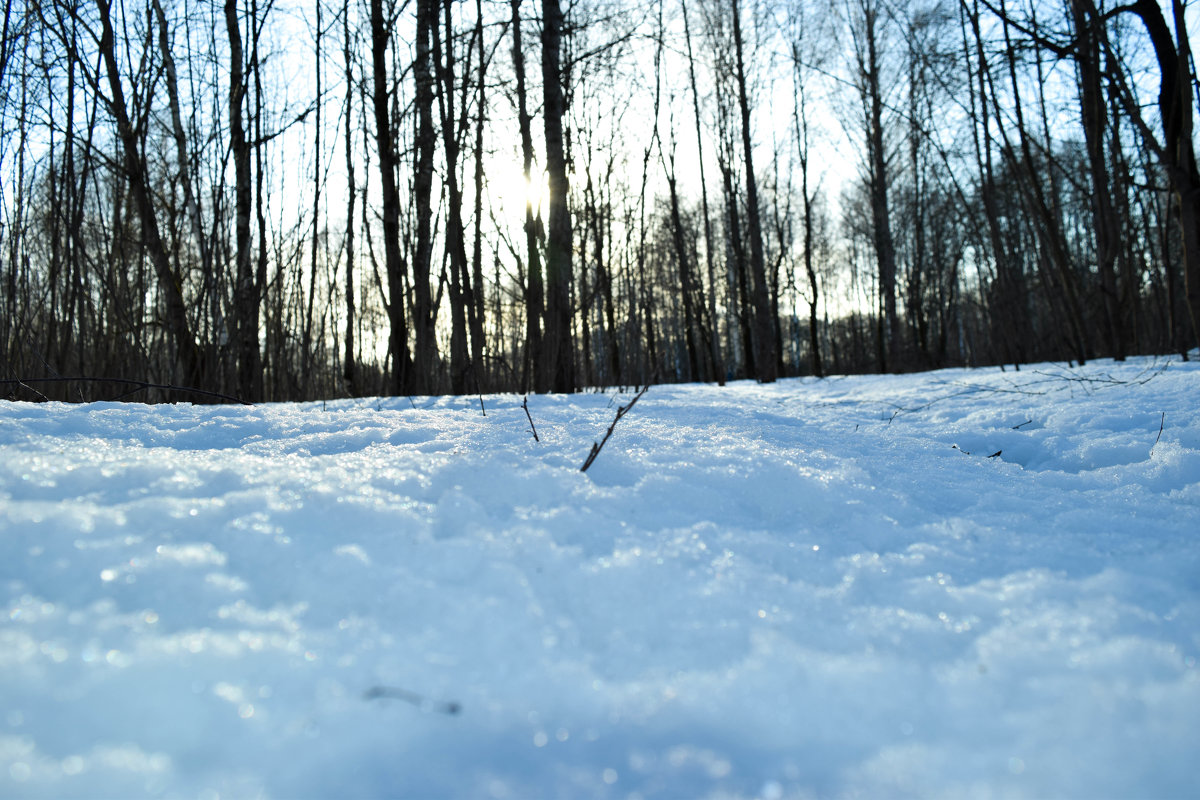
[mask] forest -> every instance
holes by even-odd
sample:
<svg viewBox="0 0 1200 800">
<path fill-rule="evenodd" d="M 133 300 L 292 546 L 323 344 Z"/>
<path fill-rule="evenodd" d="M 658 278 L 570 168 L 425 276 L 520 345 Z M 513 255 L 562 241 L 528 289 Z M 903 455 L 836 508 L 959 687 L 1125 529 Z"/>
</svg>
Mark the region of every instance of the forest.
<svg viewBox="0 0 1200 800">
<path fill-rule="evenodd" d="M 650 0 L 118 0 L 5 0 L 0 53 L 0 396 L 18 400 L 283 401 L 357 396 L 559 392 L 662 383 L 936 369 L 1182 353 L 1200 344 L 1200 178 L 1194 152 L 1194 107 L 1200 97 L 1189 40 L 1193 12 L 1184 2 L 1069 0 Z"/>
</svg>

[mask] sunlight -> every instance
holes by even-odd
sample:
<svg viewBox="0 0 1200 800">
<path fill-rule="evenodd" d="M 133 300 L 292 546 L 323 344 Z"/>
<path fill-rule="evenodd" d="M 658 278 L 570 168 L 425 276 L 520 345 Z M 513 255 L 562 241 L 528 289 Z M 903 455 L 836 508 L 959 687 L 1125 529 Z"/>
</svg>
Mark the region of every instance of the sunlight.
<svg viewBox="0 0 1200 800">
<path fill-rule="evenodd" d="M 548 181 L 544 171 L 539 171 L 535 165 L 531 179 L 526 181 L 520 161 L 505 161 L 504 166 L 492 173 L 500 177 L 499 182 L 489 181 L 488 191 L 499 206 L 505 219 L 518 226 L 523 224 L 527 204 L 532 205 L 534 215 L 544 214 L 549 202 Z"/>
</svg>

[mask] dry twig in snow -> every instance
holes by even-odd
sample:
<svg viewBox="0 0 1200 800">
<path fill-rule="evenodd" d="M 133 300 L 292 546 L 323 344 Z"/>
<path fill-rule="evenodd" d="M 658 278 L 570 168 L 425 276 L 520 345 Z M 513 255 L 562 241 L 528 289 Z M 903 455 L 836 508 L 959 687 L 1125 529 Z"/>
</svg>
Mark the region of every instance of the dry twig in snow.
<svg viewBox="0 0 1200 800">
<path fill-rule="evenodd" d="M 590 452 L 580 471 L 586 472 L 612 434 L 616 425 L 619 421 L 636 403 L 649 388 L 649 383 L 626 405 L 619 407 L 612 423 L 609 427 L 602 440 L 594 443 Z"/>
</svg>

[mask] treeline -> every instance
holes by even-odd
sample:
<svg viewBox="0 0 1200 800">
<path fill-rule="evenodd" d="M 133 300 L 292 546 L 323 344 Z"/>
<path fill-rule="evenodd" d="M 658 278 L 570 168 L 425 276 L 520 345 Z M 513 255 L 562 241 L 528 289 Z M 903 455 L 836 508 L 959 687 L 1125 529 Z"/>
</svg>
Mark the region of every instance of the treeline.
<svg viewBox="0 0 1200 800">
<path fill-rule="evenodd" d="M 6 0 L 0 43 L 0 383 L 8 398 L 104 399 L 129 392 L 129 384 L 58 380 L 67 376 L 143 381 L 137 399 L 207 399 L 162 387 L 188 387 L 251 401 L 362 395 L 574 390 L 587 387 L 921 368 L 1186 352 L 1197 344 L 1200 319 L 1200 178 L 1194 156 L 1193 105 L 1198 95 L 1182 2 L 938 0 L 908 4 L 869 0 L 658 0 L 648 5 L 615 0 L 319 0 L 285 5 L 281 0 Z"/>
</svg>

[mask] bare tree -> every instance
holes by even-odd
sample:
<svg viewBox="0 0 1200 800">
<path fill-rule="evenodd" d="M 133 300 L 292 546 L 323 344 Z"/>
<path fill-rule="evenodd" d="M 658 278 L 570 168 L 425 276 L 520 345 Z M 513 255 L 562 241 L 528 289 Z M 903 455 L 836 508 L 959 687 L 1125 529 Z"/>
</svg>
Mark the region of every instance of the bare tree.
<svg viewBox="0 0 1200 800">
<path fill-rule="evenodd" d="M 873 237 L 883 321 L 883 328 L 878 355 L 880 370 L 899 368 L 900 328 L 896 305 L 896 257 L 888 195 L 890 178 L 889 157 L 884 128 L 884 84 L 881 45 L 885 12 L 881 0 L 854 0 L 850 30 L 855 68 L 855 83 L 863 111 L 866 140 L 866 159 Z"/>
<path fill-rule="evenodd" d="M 166 325 L 172 336 L 172 341 L 181 369 L 181 379 L 185 383 L 202 388 L 206 381 L 206 372 L 202 354 L 193 335 L 181 286 L 181 279 L 171 264 L 161 233 L 139 144 L 139 135 L 130 118 L 115 50 L 115 39 L 108 0 L 95 0 L 102 30 L 97 46 L 107 74 L 109 89 L 109 107 L 116 123 L 123 153 L 123 163 L 130 190 L 141 222 L 144 245 L 157 277 L 159 291 L 165 296 Z"/>
<path fill-rule="evenodd" d="M 736 58 L 736 77 L 740 112 L 747 201 L 748 232 L 750 244 L 750 270 L 752 282 L 753 312 L 753 330 L 756 372 L 755 377 L 761 382 L 774 382 L 777 377 L 777 357 L 775 342 L 763 248 L 763 240 L 756 175 L 754 171 L 750 105 L 748 97 L 739 0 L 730 0 Z"/>
<path fill-rule="evenodd" d="M 563 121 L 566 111 L 562 80 L 561 52 L 564 17 L 558 0 L 543 0 L 542 64 L 546 161 L 550 195 L 546 247 L 546 295 L 544 352 L 547 366 L 545 378 L 551 381 L 547 388 L 557 392 L 571 392 L 575 387 L 574 362 L 570 296 L 573 242 L 573 233 L 569 207 L 569 183 L 564 142 Z"/>
<path fill-rule="evenodd" d="M 542 348 L 542 319 L 544 311 L 544 292 L 538 236 L 539 224 L 535 216 L 531 192 L 526 192 L 524 227 L 526 263 L 525 309 L 526 331 L 521 386 L 526 391 L 531 384 L 541 391 L 545 385 Z M 510 0 L 513 43 L 512 54 L 514 64 L 515 90 L 518 106 L 518 125 L 520 135 L 524 181 L 527 187 L 533 182 L 532 168 L 534 155 L 532 136 L 532 118 L 528 108 L 528 92 L 526 82 L 525 59 L 522 42 L 522 20 L 520 12 L 520 0 Z"/>
<path fill-rule="evenodd" d="M 394 394 L 413 391 L 412 363 L 408 348 L 408 332 L 404 283 L 404 265 L 400 248 L 400 217 L 401 211 L 397 179 L 398 157 L 393 138 L 390 83 L 388 75 L 388 48 L 392 20 L 384 12 L 383 0 L 371 0 L 370 6 L 374 97 L 373 102 L 377 151 L 381 181 L 385 269 L 388 285 L 386 305 L 390 321 L 389 352 L 392 364 L 392 377 L 390 389 Z M 428 187 L 422 190 L 419 184 L 416 194 L 419 208 L 422 198 L 428 207 Z M 418 36 L 418 61 L 428 62 L 428 47 L 423 50 Z M 419 89 L 429 89 L 427 73 L 422 73 L 424 81 L 419 81 Z M 414 282 L 419 283 L 420 273 L 414 264 Z M 432 101 L 432 94 L 429 90 L 421 99 Z M 425 366 L 424 360 L 418 360 L 418 366 Z"/>
</svg>

